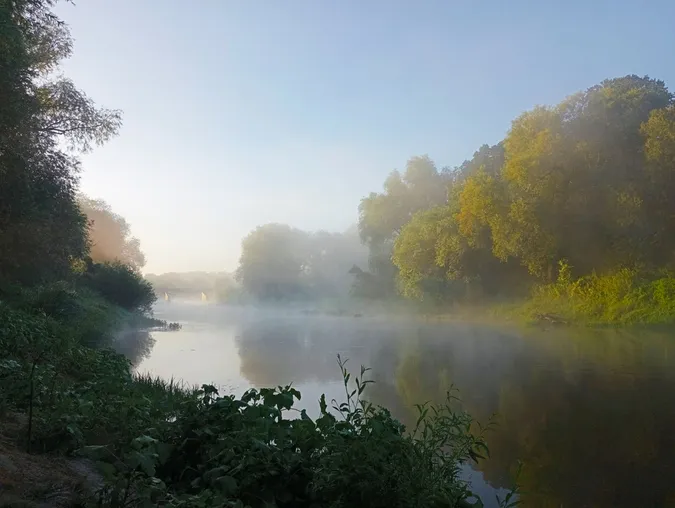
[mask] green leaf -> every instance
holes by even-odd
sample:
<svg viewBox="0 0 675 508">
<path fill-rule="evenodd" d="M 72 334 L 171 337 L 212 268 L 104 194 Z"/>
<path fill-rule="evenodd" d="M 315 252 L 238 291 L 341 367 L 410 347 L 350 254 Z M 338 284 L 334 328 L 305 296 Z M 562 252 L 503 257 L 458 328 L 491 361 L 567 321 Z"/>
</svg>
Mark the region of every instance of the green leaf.
<svg viewBox="0 0 675 508">
<path fill-rule="evenodd" d="M 115 477 L 118 472 L 117 468 L 112 464 L 105 462 L 100 461 L 96 464 L 101 473 L 104 478 L 109 481 Z"/>
<path fill-rule="evenodd" d="M 221 476 L 215 479 L 213 483 L 217 488 L 227 495 L 232 495 L 236 493 L 238 488 L 237 481 L 233 477 L 225 475 L 227 476 Z"/>
<path fill-rule="evenodd" d="M 147 446 L 157 443 L 157 440 L 149 436 L 144 435 L 134 439 L 132 442 L 132 446 L 136 449 L 140 449 Z"/>
<path fill-rule="evenodd" d="M 305 409 L 302 409 L 301 412 L 301 419 L 304 420 L 312 422 L 312 420 L 307 414 Z"/>
<path fill-rule="evenodd" d="M 97 461 L 101 461 L 107 458 L 111 458 L 111 453 L 106 446 L 100 445 L 88 445 L 90 446 L 85 446 L 77 450 L 77 454 L 88 458 Z"/>
<path fill-rule="evenodd" d="M 128 456 L 126 462 L 131 469 L 139 469 L 147 475 L 151 477 L 155 475 L 155 463 L 156 455 L 147 453 L 142 453 L 137 451 L 133 451 Z"/>
</svg>

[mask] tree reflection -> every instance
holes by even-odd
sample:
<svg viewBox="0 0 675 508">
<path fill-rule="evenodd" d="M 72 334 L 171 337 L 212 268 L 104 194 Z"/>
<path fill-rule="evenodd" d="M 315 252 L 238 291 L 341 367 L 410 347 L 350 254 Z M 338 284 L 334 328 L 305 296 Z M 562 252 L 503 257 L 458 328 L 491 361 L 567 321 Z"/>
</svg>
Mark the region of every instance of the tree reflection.
<svg viewBox="0 0 675 508">
<path fill-rule="evenodd" d="M 252 321 L 244 326 L 236 342 L 241 361 L 241 373 L 255 386 L 313 383 L 322 389 L 341 380 L 335 361 L 337 352 L 348 358 L 354 371 L 361 364 L 372 367 L 372 378 L 377 382 L 365 392 L 374 403 L 383 405 L 410 427 L 415 421 L 414 403 L 441 402 L 450 388 L 458 388 L 462 407 L 483 424 L 496 414 L 494 430 L 488 435 L 491 457 L 477 465 L 492 486 L 511 488 L 517 462 L 522 460 L 521 483 L 524 506 L 596 506 L 600 507 L 675 506 L 675 434 L 675 406 L 670 402 L 675 391 L 675 357 L 670 337 L 644 334 L 638 336 L 610 331 L 530 331 L 509 333 L 471 326 L 362 321 L 336 318 L 275 319 Z"/>
<path fill-rule="evenodd" d="M 520 478 L 525 506 L 674 506 L 675 486 L 671 480 L 675 471 L 675 408 L 671 402 L 675 387 L 675 371 L 668 337 L 634 337 L 614 332 L 595 332 L 590 336 L 562 332 L 534 333 L 523 338 L 477 331 L 466 331 L 442 336 L 432 330 L 424 339 L 410 342 L 399 348 L 394 389 L 399 399 L 400 418 L 410 424 L 414 415 L 410 409 L 414 403 L 441 400 L 452 383 L 460 390 L 463 407 L 482 422 L 496 411 L 498 425 L 488 438 L 492 457 L 478 466 L 494 486 L 510 486 L 516 462 L 522 460 L 523 466 Z M 381 389 L 377 396 L 381 402 L 389 404 L 392 393 Z"/>
<path fill-rule="evenodd" d="M 141 361 L 149 356 L 155 344 L 155 339 L 149 331 L 145 330 L 128 330 L 117 335 L 113 344 L 113 348 L 118 352 L 126 356 L 130 361 L 133 367 L 137 366 Z"/>
<path fill-rule="evenodd" d="M 345 318 L 327 318 L 296 318 L 257 320 L 245 324 L 236 340 L 236 344 L 240 359 L 240 373 L 254 386 L 272 386 L 291 383 L 298 385 L 308 382 L 330 383 L 341 381 L 341 376 L 335 360 L 337 353 L 350 360 L 350 365 L 369 364 L 369 353 L 373 340 L 379 338 L 372 334 L 368 327 L 360 327 L 352 320 Z"/>
</svg>

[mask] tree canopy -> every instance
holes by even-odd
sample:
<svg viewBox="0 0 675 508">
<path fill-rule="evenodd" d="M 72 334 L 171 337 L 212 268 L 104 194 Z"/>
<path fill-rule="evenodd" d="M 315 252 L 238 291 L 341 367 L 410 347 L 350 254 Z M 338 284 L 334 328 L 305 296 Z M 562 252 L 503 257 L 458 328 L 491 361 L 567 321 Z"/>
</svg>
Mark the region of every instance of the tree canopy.
<svg viewBox="0 0 675 508">
<path fill-rule="evenodd" d="M 675 203 L 675 109 L 673 96 L 662 81 L 632 75 L 608 80 L 569 97 L 556 106 L 534 108 L 515 119 L 505 139 L 495 147 L 482 146 L 472 159 L 449 173 L 453 176 L 446 179 L 448 200 L 431 207 L 438 194 L 429 192 L 427 201 L 417 197 L 418 206 L 399 213 L 399 221 L 377 221 L 393 187 L 388 183 L 384 195 L 372 195 L 361 203 L 364 240 L 372 243 L 373 238 L 393 240 L 392 259 L 397 269 L 398 286 L 403 295 L 416 298 L 465 293 L 450 283 L 459 280 L 466 286 L 478 283 L 482 289 L 492 293 L 520 288 L 529 281 L 550 281 L 556 276 L 559 263 L 564 260 L 580 275 L 614 270 L 627 266 L 650 270 L 672 268 L 675 257 L 673 210 Z M 385 225 L 376 231 L 388 231 L 388 235 L 373 236 L 372 222 Z"/>
<path fill-rule="evenodd" d="M 261 300 L 284 300 L 303 299 L 313 297 L 336 297 L 345 296 L 349 293 L 351 281 L 348 271 L 356 264 L 363 264 L 367 259 L 366 250 L 360 243 L 357 231 L 353 228 L 344 233 L 314 232 L 302 231 L 283 224 L 266 224 L 255 229 L 242 242 L 242 252 L 236 276 L 248 293 Z"/>
<path fill-rule="evenodd" d="M 85 196 L 79 196 L 78 202 L 81 210 L 85 215 L 88 221 L 88 232 L 90 244 L 90 256 L 94 262 L 121 262 L 137 270 L 141 269 L 145 264 L 145 257 L 140 248 L 140 242 L 138 238 L 131 236 L 130 226 L 124 218 L 112 211 L 111 207 L 103 200 L 90 199 Z"/>
<path fill-rule="evenodd" d="M 22 0 L 0 4 L 0 35 L 3 41 L 0 50 L 0 177 L 0 279 L 27 283 L 34 283 L 61 278 L 69 273 L 72 261 L 86 255 L 88 248 L 86 220 L 76 203 L 79 163 L 75 155 L 79 151 L 85 151 L 115 135 L 121 123 L 121 117 L 118 111 L 99 108 L 69 80 L 57 76 L 54 72 L 60 61 L 71 54 L 72 42 L 68 28 L 51 11 L 53 0 Z M 66 153 L 61 146 L 71 148 Z"/>
</svg>

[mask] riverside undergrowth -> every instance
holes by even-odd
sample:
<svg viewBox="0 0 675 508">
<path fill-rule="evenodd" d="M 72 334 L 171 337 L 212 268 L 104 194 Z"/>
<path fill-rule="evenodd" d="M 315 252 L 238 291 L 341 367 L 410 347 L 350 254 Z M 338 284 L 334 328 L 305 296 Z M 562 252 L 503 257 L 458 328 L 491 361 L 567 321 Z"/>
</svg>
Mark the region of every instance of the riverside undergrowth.
<svg viewBox="0 0 675 508">
<path fill-rule="evenodd" d="M 105 347 L 93 348 L 81 342 L 89 333 L 81 334 L 73 323 L 66 324 L 59 313 L 34 312 L 0 303 L 0 387 L 0 411 L 26 415 L 24 429 L 17 435 L 16 446 L 32 454 L 78 456 L 93 459 L 105 482 L 91 493 L 82 505 L 117 507 L 140 506 L 213 507 L 345 507 L 349 506 L 396 507 L 482 506 L 460 474 L 462 464 L 483 459 L 488 454 L 483 429 L 464 412 L 451 409 L 450 400 L 441 406 L 420 405 L 418 423 L 409 432 L 385 408 L 374 406 L 365 397 L 367 368 L 352 378 L 343 359 L 338 358 L 346 394 L 343 402 L 320 400 L 317 419 L 294 407 L 302 395 L 292 386 L 248 390 L 240 397 L 220 394 L 211 384 L 192 389 L 173 382 L 133 375 L 127 359 Z M 513 497 L 501 501 L 504 506 L 514 506 Z"/>
<path fill-rule="evenodd" d="M 625 268 L 604 274 L 593 274 L 575 279 L 572 275 L 572 267 L 563 261 L 559 263 L 558 279 L 553 283 L 535 287 L 531 298 L 521 307 L 516 310 L 529 320 L 540 320 L 547 317 L 570 324 L 601 325 L 670 325 L 675 323 L 675 275 L 668 272 L 646 273 L 634 268 Z"/>
</svg>

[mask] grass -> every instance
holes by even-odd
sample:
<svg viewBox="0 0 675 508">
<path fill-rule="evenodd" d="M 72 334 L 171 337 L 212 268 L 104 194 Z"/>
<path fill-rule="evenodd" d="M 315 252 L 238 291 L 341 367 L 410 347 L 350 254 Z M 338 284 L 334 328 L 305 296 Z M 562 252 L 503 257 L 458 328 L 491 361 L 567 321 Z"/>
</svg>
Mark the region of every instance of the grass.
<svg viewBox="0 0 675 508">
<path fill-rule="evenodd" d="M 559 279 L 554 283 L 535 287 L 531 298 L 522 304 L 500 309 L 502 315 L 519 316 L 530 322 L 546 320 L 554 322 L 598 326 L 670 325 L 675 323 L 675 276 L 669 273 L 651 274 L 644 274 L 632 269 L 623 269 L 607 274 L 593 274 L 576 279 L 571 278 L 570 267 L 561 262 Z"/>
</svg>

